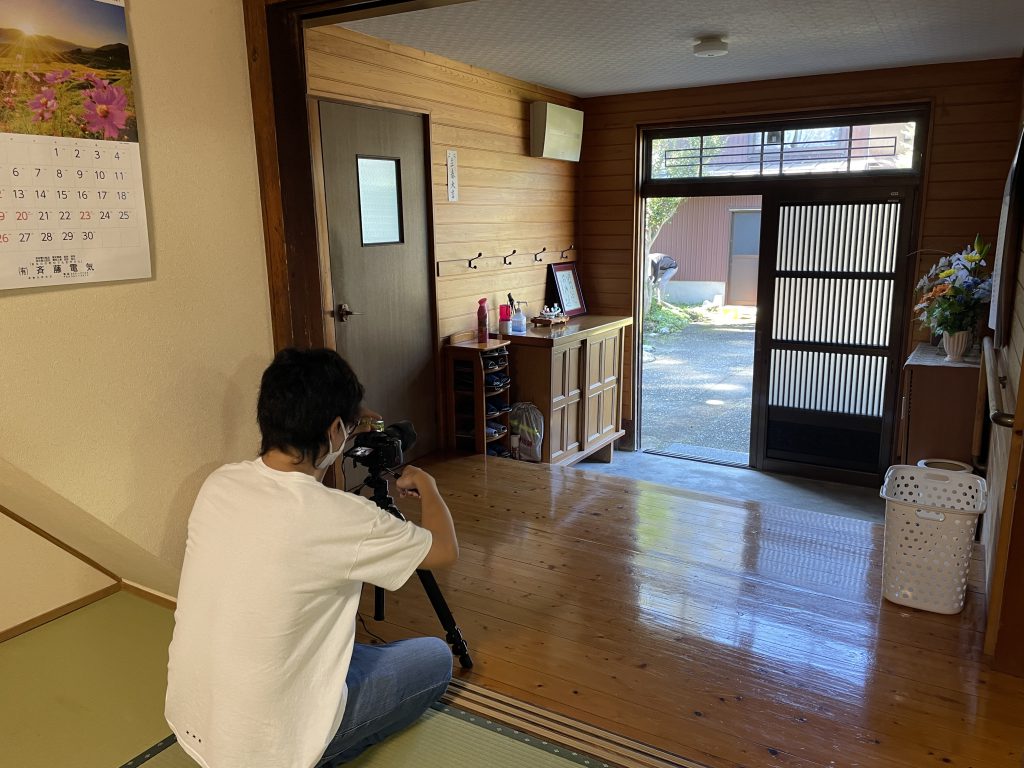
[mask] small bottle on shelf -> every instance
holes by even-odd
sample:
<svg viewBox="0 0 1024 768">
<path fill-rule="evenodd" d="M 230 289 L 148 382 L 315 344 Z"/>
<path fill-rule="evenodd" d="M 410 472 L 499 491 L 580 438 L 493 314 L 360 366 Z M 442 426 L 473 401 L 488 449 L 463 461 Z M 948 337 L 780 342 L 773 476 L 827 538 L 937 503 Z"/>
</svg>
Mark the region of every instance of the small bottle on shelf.
<svg viewBox="0 0 1024 768">
<path fill-rule="evenodd" d="M 480 343 L 487 343 L 489 332 L 488 323 L 488 319 L 487 297 L 479 299 L 477 314 L 477 341 Z"/>
<path fill-rule="evenodd" d="M 499 335 L 508 335 L 511 331 L 511 306 L 503 303 L 499 307 Z"/>
</svg>

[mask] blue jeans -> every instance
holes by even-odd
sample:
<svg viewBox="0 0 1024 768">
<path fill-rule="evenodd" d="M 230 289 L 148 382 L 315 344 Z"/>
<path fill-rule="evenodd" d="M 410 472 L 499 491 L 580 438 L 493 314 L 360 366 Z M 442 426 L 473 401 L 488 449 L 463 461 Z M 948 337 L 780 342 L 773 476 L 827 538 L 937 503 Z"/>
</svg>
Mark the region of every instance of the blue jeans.
<svg viewBox="0 0 1024 768">
<path fill-rule="evenodd" d="M 356 644 L 346 679 L 348 695 L 345 711 L 338 732 L 325 751 L 317 768 L 328 768 L 353 759 L 368 747 L 383 740 L 414 722 L 444 693 L 452 675 L 452 653 L 447 644 L 435 636 L 403 640 L 383 645 Z"/>
</svg>

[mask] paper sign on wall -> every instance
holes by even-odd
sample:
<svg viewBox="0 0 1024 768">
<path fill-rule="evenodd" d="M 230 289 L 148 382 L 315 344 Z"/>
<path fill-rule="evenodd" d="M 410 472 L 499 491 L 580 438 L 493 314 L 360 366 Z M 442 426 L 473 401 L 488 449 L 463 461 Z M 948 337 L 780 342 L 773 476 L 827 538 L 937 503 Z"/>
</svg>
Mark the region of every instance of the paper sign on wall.
<svg viewBox="0 0 1024 768">
<path fill-rule="evenodd" d="M 152 275 L 133 81 L 124 6 L 104 0 L 16 0 L 0 7 L 0 289 L 14 289 L 144 278 Z"/>
</svg>

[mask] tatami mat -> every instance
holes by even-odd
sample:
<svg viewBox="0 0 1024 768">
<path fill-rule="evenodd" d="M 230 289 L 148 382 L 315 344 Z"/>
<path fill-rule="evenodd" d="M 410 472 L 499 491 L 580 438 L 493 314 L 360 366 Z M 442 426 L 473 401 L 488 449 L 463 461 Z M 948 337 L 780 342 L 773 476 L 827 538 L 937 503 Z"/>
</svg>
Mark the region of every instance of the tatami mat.
<svg viewBox="0 0 1024 768">
<path fill-rule="evenodd" d="M 605 767 L 605 763 L 541 741 L 503 726 L 447 706 L 428 711 L 412 726 L 387 741 L 364 752 L 358 759 L 345 764 L 346 768 L 398 768 L 403 765 L 418 768 L 519 768 L 574 768 L 578 766 Z M 185 754 L 178 744 L 174 744 L 142 763 L 142 768 L 196 768 L 196 764 Z"/>
<path fill-rule="evenodd" d="M 115 768 L 166 736 L 168 731 L 163 712 L 168 646 L 173 626 L 173 612 L 126 592 L 119 592 L 0 644 L 0 765 L 21 768 L 52 768 L 59 765 L 73 765 L 77 768 Z"/>
</svg>

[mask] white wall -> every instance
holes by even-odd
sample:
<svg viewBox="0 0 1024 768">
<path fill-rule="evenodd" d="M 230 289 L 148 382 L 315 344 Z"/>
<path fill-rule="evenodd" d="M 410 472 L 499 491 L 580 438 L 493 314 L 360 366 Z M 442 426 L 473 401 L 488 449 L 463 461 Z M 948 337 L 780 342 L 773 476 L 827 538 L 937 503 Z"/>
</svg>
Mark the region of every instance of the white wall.
<svg viewBox="0 0 1024 768">
<path fill-rule="evenodd" d="M 253 414 L 259 376 L 272 354 L 269 304 L 241 4 L 240 0 L 129 0 L 129 18 L 153 253 L 154 278 L 138 282 L 0 293 L 0 472 L 23 473 L 174 568 L 180 567 L 187 517 L 201 480 L 220 463 L 252 456 L 259 443 Z M 18 513 L 27 503 L 0 497 L 0 503 Z"/>
</svg>

